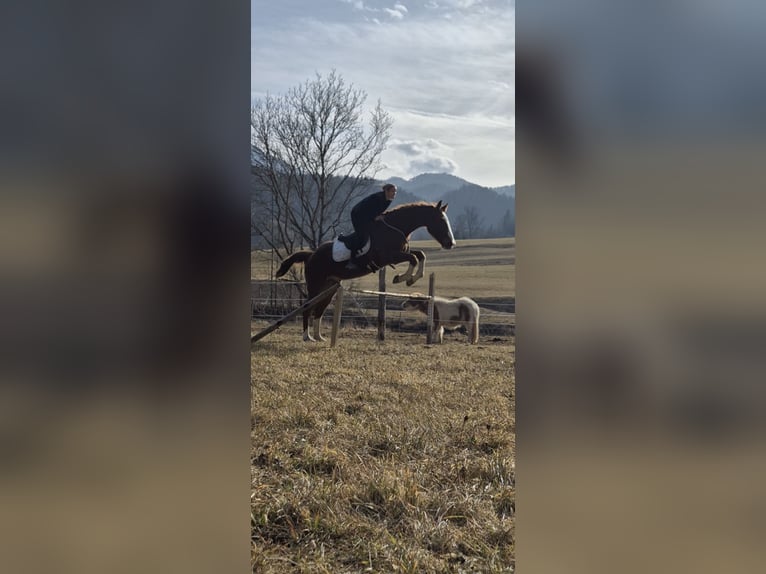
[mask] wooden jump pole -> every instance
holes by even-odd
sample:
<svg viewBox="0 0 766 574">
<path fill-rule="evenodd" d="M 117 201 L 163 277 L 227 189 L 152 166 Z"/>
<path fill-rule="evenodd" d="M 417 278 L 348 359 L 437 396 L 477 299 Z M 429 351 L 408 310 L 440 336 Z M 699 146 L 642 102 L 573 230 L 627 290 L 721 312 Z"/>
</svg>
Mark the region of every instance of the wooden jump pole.
<svg viewBox="0 0 766 574">
<path fill-rule="evenodd" d="M 433 330 L 434 324 L 433 320 L 434 304 L 435 272 L 429 274 L 429 286 L 428 295 L 429 297 L 427 309 L 427 344 L 433 344 Z"/>
<path fill-rule="evenodd" d="M 343 307 L 343 301 L 344 289 L 341 287 L 337 292 L 335 299 L 333 313 L 333 319 L 331 337 L 331 342 L 330 346 L 333 347 L 336 345 L 337 337 L 339 329 Z"/>
<path fill-rule="evenodd" d="M 386 267 L 384 266 L 379 271 L 379 291 L 381 292 L 378 296 L 378 341 L 385 341 L 386 300 L 386 296 L 385 292 L 386 286 L 385 277 L 386 279 Z"/>
<path fill-rule="evenodd" d="M 331 295 L 340 288 L 340 284 L 336 284 L 309 300 L 299 307 L 288 314 L 281 318 L 265 329 L 251 337 L 251 344 L 259 340 L 275 330 L 287 321 L 299 313 L 311 307 L 324 298 Z"/>
</svg>

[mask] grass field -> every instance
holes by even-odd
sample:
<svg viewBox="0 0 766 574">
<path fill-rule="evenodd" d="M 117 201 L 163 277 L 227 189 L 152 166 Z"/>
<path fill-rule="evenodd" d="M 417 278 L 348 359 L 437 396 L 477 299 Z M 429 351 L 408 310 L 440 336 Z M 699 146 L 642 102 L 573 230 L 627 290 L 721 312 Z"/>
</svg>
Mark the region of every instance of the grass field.
<svg viewBox="0 0 766 574">
<path fill-rule="evenodd" d="M 444 345 L 425 345 L 423 334 L 395 332 L 378 342 L 375 328 L 342 327 L 338 345 L 302 343 L 300 325 L 289 323 L 253 345 L 251 355 L 252 416 L 252 483 L 251 506 L 253 571 L 258 573 L 455 572 L 514 572 L 515 444 L 514 336 L 482 337 L 478 345 L 467 345 L 462 335 L 446 336 Z M 459 242 L 457 250 L 443 251 L 432 241 L 419 242 L 427 253 L 427 270 L 437 273 L 437 293 L 446 296 L 468 295 L 480 301 L 514 299 L 514 248 L 512 239 Z M 268 278 L 268 257 L 253 253 L 253 278 Z M 360 287 L 377 289 L 377 274 L 359 280 Z M 426 278 L 407 290 L 428 291 Z M 252 322 L 253 333 L 269 324 L 263 320 Z"/>
</svg>

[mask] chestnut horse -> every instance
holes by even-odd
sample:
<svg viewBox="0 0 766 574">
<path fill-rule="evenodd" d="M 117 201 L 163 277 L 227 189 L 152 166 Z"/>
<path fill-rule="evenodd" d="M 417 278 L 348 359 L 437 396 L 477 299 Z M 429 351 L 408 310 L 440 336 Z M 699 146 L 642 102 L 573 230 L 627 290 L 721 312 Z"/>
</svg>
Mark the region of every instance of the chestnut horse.
<svg viewBox="0 0 766 574">
<path fill-rule="evenodd" d="M 410 235 L 418 228 L 425 227 L 431 236 L 438 241 L 443 248 L 450 249 L 455 246 L 455 241 L 446 212 L 448 206 L 440 201 L 436 204 L 423 202 L 404 204 L 385 212 L 382 220 L 374 222 L 370 232 L 371 245 L 367 254 L 362 257 L 360 267 L 348 268 L 347 261 L 335 261 L 332 255 L 333 241 L 322 243 L 315 251 L 307 250 L 297 251 L 284 260 L 275 276 L 282 277 L 293 264 L 303 262 L 305 266 L 305 274 L 308 300 L 313 298 L 340 281 L 364 276 L 383 266 L 406 262 L 410 263 L 407 272 L 393 277 L 393 283 L 404 281 L 410 286 L 424 275 L 425 255 L 423 251 L 408 248 Z M 321 319 L 332 298 L 331 294 L 303 313 L 303 341 L 325 340 L 320 334 Z M 313 315 L 313 338 L 309 333 L 309 319 Z"/>
</svg>

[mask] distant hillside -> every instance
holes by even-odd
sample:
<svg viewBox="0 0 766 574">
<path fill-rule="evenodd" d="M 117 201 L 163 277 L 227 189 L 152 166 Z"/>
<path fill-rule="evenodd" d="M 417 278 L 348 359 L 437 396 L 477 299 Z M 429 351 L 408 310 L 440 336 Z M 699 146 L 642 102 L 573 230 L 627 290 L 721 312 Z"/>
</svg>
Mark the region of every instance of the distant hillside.
<svg viewBox="0 0 766 574">
<path fill-rule="evenodd" d="M 437 201 L 446 193 L 470 183 L 460 178 L 447 174 L 421 174 L 409 180 L 404 180 L 400 178 L 391 178 L 386 180 L 396 184 L 399 189 L 413 194 L 427 201 Z"/>
<path fill-rule="evenodd" d="M 489 188 L 502 195 L 507 195 L 515 198 L 515 183 L 514 185 L 510 185 L 493 188 Z"/>
<path fill-rule="evenodd" d="M 397 204 L 420 200 L 433 201 L 441 200 L 450 204 L 448 214 L 457 238 L 501 237 L 515 235 L 515 185 L 511 185 L 494 188 L 486 188 L 448 174 L 422 174 L 410 180 L 394 177 L 384 180 L 396 184 L 399 189 L 395 203 Z M 424 230 L 419 230 L 413 235 L 413 239 L 426 239 L 430 236 Z"/>
<path fill-rule="evenodd" d="M 409 180 L 398 177 L 394 177 L 386 179 L 387 182 L 395 183 L 400 190 L 404 190 L 428 201 L 437 201 L 450 192 L 464 187 L 468 185 L 476 185 L 464 179 L 445 173 L 429 173 L 425 174 L 421 174 Z M 492 189 L 498 193 L 505 196 L 515 197 L 515 185 L 507 185 L 499 187 L 485 189 Z"/>
<path fill-rule="evenodd" d="M 456 236 L 461 235 L 465 237 L 466 229 L 461 229 L 461 217 L 475 219 L 473 229 L 469 237 L 498 237 L 515 235 L 515 198 L 510 196 L 501 194 L 494 190 L 473 184 L 467 184 L 461 188 L 449 192 L 442 197 L 442 201 L 448 203 L 448 213 Z"/>
<path fill-rule="evenodd" d="M 400 177 L 392 177 L 384 180 L 388 183 L 392 183 L 395 185 L 400 189 L 401 189 L 407 185 L 408 181 Z"/>
<path fill-rule="evenodd" d="M 395 207 L 402 204 L 417 202 L 424 200 L 420 197 L 411 193 L 406 190 L 399 188 L 395 198 L 390 207 Z"/>
</svg>

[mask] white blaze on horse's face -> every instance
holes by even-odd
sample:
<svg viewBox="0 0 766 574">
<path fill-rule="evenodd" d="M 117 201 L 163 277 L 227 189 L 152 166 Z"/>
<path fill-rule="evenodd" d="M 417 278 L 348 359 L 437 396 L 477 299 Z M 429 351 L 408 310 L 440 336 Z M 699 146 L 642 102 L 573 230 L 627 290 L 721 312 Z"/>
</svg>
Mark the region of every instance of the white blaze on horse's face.
<svg viewBox="0 0 766 574">
<path fill-rule="evenodd" d="M 443 246 L 445 249 L 449 249 L 453 248 L 456 244 L 449 220 L 446 213 L 442 210 L 441 216 L 446 225 L 448 240 Z"/>
<path fill-rule="evenodd" d="M 441 199 L 435 206 L 436 211 L 440 219 L 434 220 L 426 227 L 433 238 L 437 239 L 443 248 L 448 249 L 453 248 L 456 244 L 449 220 L 446 213 L 449 204 L 442 204 Z"/>
</svg>

